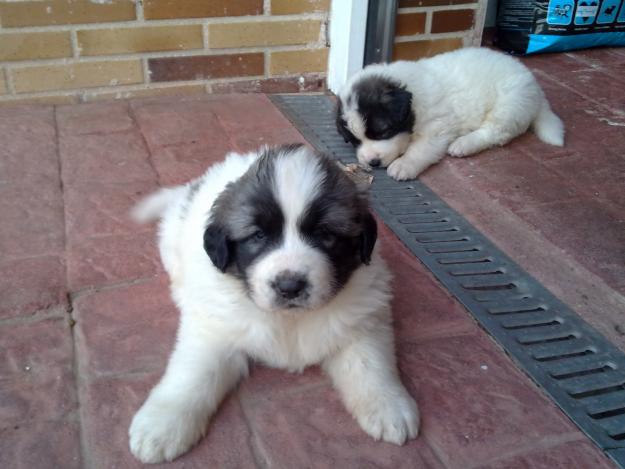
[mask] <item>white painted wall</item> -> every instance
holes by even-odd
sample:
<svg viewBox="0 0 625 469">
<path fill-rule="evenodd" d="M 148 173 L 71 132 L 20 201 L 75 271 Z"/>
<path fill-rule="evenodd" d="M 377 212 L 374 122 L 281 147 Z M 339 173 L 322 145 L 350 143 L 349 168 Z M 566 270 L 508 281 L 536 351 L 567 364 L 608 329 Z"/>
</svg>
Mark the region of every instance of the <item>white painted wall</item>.
<svg viewBox="0 0 625 469">
<path fill-rule="evenodd" d="M 351 75 L 363 68 L 366 28 L 368 5 L 368 0 L 332 0 L 329 23 L 329 36 L 330 46 L 327 81 L 329 89 L 336 94 Z"/>
</svg>

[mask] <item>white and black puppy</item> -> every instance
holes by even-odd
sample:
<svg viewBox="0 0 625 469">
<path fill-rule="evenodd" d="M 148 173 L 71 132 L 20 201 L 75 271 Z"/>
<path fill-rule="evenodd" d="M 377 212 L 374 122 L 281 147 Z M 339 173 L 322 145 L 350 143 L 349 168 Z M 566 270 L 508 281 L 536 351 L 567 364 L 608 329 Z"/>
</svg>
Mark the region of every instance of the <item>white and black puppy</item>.
<svg viewBox="0 0 625 469">
<path fill-rule="evenodd" d="M 342 136 L 357 147 L 357 155 L 360 162 L 372 166 L 388 167 L 387 173 L 396 180 L 412 179 L 446 154 L 457 157 L 467 156 L 497 145 L 502 145 L 531 128 L 542 141 L 562 147 L 564 138 L 564 129 L 561 121 L 553 112 L 533 74 L 516 58 L 486 48 L 466 48 L 413 62 L 406 61 L 368 66 L 350 79 L 340 92 L 337 110 L 337 127 Z"/>
<path fill-rule="evenodd" d="M 367 434 L 399 445 L 417 435 L 419 420 L 417 407 L 399 379 L 396 364 L 390 306 L 390 274 L 375 247 L 378 227 L 369 210 L 367 198 L 333 161 L 301 145 L 289 145 L 243 155 L 231 154 L 190 184 L 159 191 L 138 205 L 133 213 L 138 220 L 161 218 L 159 244 L 162 260 L 171 280 L 172 296 L 181 313 L 176 345 L 164 374 L 132 421 L 129 431 L 131 452 L 142 461 L 151 463 L 173 459 L 188 450 L 204 434 L 208 421 L 225 395 L 248 373 L 248 358 L 291 371 L 300 371 L 309 365 L 320 364 L 331 378 L 346 406 Z"/>
</svg>

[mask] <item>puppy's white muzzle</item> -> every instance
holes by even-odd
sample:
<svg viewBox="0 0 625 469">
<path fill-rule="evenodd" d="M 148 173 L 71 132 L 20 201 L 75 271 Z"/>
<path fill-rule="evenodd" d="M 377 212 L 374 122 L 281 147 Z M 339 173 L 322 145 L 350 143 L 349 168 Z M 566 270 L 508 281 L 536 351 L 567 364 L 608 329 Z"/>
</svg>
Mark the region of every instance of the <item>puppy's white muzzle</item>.
<svg viewBox="0 0 625 469">
<path fill-rule="evenodd" d="M 372 140 L 364 139 L 357 150 L 357 156 L 360 163 L 375 167 L 377 166 L 386 167 L 402 154 L 405 152 L 410 142 L 410 134 L 406 133 L 400 133 L 390 139 L 384 140 Z"/>
<path fill-rule="evenodd" d="M 325 257 L 320 251 L 309 246 L 302 242 L 298 242 L 293 245 L 289 243 L 261 258 L 249 271 L 249 282 L 252 300 L 262 309 L 269 311 L 286 310 L 299 308 L 308 309 L 318 308 L 330 299 L 333 294 L 331 268 Z"/>
</svg>

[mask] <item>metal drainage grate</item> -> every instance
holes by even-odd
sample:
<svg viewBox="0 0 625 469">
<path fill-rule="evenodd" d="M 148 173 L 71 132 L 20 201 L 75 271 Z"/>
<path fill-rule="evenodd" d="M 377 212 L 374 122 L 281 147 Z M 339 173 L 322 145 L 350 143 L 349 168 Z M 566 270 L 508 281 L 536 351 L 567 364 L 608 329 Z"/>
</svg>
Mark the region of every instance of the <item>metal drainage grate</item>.
<svg viewBox="0 0 625 469">
<path fill-rule="evenodd" d="M 377 213 L 410 250 L 418 257 L 516 361 L 574 422 L 621 467 L 625 468 L 625 355 L 498 249 L 485 237 L 420 181 L 397 182 L 388 177 L 383 169 L 374 171 L 374 179 L 371 189 L 372 204 Z M 334 124 L 334 103 L 330 97 L 319 95 L 273 95 L 272 100 L 315 148 L 345 163 L 356 162 L 355 151 L 336 132 Z"/>
</svg>

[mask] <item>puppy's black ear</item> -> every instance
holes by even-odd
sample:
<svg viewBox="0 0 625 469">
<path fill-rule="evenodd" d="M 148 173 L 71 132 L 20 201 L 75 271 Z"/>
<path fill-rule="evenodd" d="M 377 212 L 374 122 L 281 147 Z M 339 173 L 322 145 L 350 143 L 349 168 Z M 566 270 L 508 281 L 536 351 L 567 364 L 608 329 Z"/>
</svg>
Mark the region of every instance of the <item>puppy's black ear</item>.
<svg viewBox="0 0 625 469">
<path fill-rule="evenodd" d="M 377 239 L 377 224 L 375 219 L 368 210 L 363 220 L 363 230 L 360 237 L 360 251 L 361 261 L 368 266 L 371 260 L 371 255 Z"/>
<path fill-rule="evenodd" d="M 336 128 L 339 133 L 343 138 L 346 143 L 350 143 L 354 146 L 356 146 L 360 143 L 351 132 L 347 127 L 343 117 L 343 108 L 341 100 L 339 98 L 336 110 Z"/>
<path fill-rule="evenodd" d="M 345 142 L 348 143 L 349 141 L 349 137 L 347 134 L 348 131 L 345 125 L 342 114 L 343 114 L 343 109 L 341 100 L 339 98 L 336 110 L 336 127 L 339 134 L 343 137 Z"/>
<path fill-rule="evenodd" d="M 412 93 L 402 88 L 395 88 L 389 92 L 390 96 L 390 105 L 389 107 L 392 112 L 392 119 L 396 122 L 403 122 L 410 117 L 412 110 L 411 111 L 412 99 Z"/>
<path fill-rule="evenodd" d="M 230 244 L 225 229 L 213 223 L 206 228 L 204 235 L 204 248 L 212 262 L 221 272 L 225 272 L 230 260 L 231 255 L 230 250 Z"/>
</svg>

